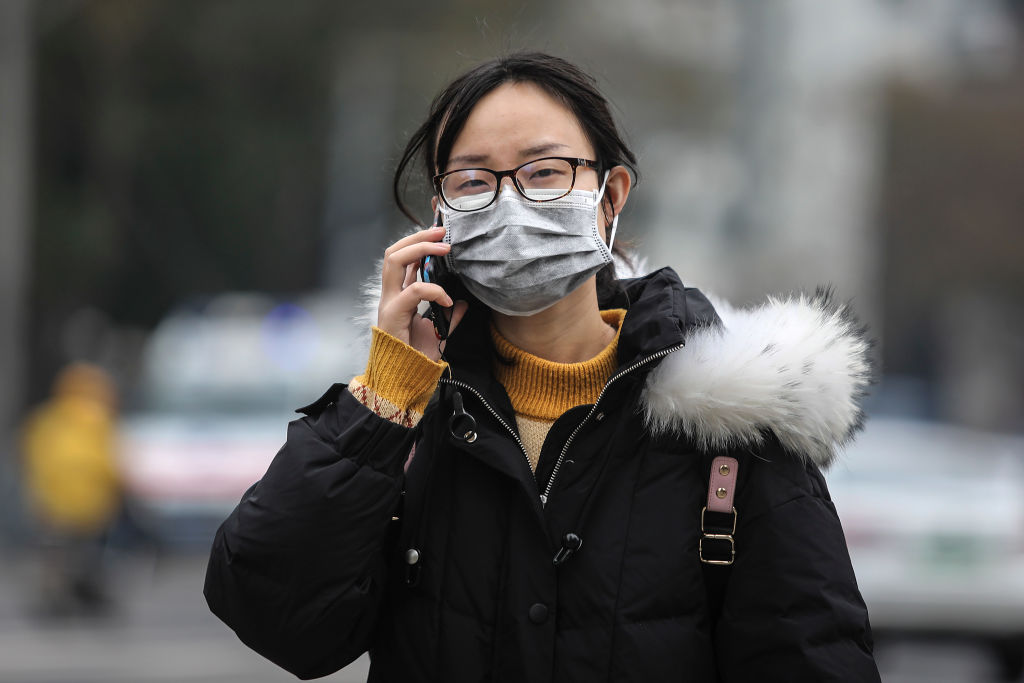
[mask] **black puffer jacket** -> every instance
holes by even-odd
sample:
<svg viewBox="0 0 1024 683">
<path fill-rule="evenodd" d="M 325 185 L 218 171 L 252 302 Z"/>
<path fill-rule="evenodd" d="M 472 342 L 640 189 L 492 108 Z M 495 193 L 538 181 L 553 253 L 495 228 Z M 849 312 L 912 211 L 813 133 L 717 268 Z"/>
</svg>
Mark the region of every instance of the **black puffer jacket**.
<svg viewBox="0 0 1024 683">
<path fill-rule="evenodd" d="M 717 309 L 667 269 L 627 282 L 609 307 L 628 307 L 620 338 L 618 370 L 595 406 L 575 407 L 553 424 L 534 476 L 516 436 L 513 410 L 502 387 L 492 377 L 485 316 L 471 312 L 451 338 L 447 352 L 452 371 L 417 429 L 408 429 L 378 417 L 337 385 L 289 426 L 288 440 L 261 481 L 250 489 L 216 535 L 204 590 L 210 606 L 249 646 L 304 679 L 329 674 L 370 650 L 372 681 L 877 681 L 867 614 L 855 582 L 841 527 L 819 470 L 860 422 L 856 400 L 867 382 L 866 345 L 853 325 L 823 297 L 775 302 L 749 313 Z M 735 563 L 730 569 L 702 565 L 697 554 L 711 456 L 729 453 L 740 460 Z M 568 531 L 579 535 L 583 545 L 558 567 L 553 562 Z M 450 426 L 457 394 L 475 426 L 460 418 L 453 436 Z"/>
</svg>

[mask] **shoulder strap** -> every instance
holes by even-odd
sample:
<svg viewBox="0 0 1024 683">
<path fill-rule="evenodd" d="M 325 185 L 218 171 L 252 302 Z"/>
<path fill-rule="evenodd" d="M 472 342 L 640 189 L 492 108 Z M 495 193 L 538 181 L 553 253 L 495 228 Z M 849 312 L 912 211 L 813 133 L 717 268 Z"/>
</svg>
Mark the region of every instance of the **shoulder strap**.
<svg viewBox="0 0 1024 683">
<path fill-rule="evenodd" d="M 724 566 L 731 566 L 735 557 L 734 538 L 737 515 L 733 504 L 738 476 L 739 461 L 733 457 L 719 456 L 713 459 L 710 470 L 706 504 L 701 513 L 701 536 L 699 544 L 700 559 L 704 564 Z"/>
<path fill-rule="evenodd" d="M 739 463 L 737 457 L 719 456 L 712 459 L 708 480 L 708 492 L 705 506 L 701 512 L 701 533 L 698 549 L 702 567 L 709 608 L 709 615 L 713 631 L 722 610 L 725 590 L 735 556 L 735 536 L 737 513 L 733 504 L 738 480 Z"/>
</svg>

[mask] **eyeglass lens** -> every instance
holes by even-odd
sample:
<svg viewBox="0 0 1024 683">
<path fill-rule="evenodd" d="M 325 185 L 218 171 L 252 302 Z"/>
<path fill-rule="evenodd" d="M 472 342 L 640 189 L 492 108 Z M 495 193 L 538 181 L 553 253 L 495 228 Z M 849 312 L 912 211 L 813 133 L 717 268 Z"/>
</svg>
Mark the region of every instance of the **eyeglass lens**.
<svg viewBox="0 0 1024 683">
<path fill-rule="evenodd" d="M 527 164 L 518 169 L 515 174 L 515 182 L 519 191 L 529 199 L 536 201 L 549 201 L 568 194 L 573 188 L 574 180 L 574 171 L 573 164 L 563 159 L 541 159 Z M 460 210 L 470 210 L 489 204 L 497 194 L 500 189 L 498 178 L 493 172 L 485 169 L 467 169 L 453 172 L 442 179 L 440 188 L 445 200 Z"/>
</svg>

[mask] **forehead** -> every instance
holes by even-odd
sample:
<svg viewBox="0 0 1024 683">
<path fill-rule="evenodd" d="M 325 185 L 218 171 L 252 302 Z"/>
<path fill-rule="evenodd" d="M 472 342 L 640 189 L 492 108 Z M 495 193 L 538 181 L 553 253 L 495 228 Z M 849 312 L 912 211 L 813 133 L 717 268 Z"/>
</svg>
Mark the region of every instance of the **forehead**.
<svg viewBox="0 0 1024 683">
<path fill-rule="evenodd" d="M 582 125 L 567 106 L 533 83 L 504 83 L 481 98 L 471 111 L 463 128 L 455 139 L 449 158 L 449 167 L 454 161 L 469 160 L 504 166 L 527 160 L 536 154 L 537 149 L 551 149 L 545 155 L 593 157 L 593 151 Z"/>
</svg>

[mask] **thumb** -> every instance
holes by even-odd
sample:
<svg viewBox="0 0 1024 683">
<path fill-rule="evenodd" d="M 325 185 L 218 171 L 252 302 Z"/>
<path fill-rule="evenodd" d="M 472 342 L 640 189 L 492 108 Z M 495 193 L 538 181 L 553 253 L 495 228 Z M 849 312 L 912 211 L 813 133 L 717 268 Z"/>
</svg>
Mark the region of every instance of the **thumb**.
<svg viewBox="0 0 1024 683">
<path fill-rule="evenodd" d="M 449 323 L 449 332 L 454 330 L 464 316 L 468 309 L 468 303 L 464 300 L 457 300 L 453 307 L 451 317 Z"/>
</svg>

